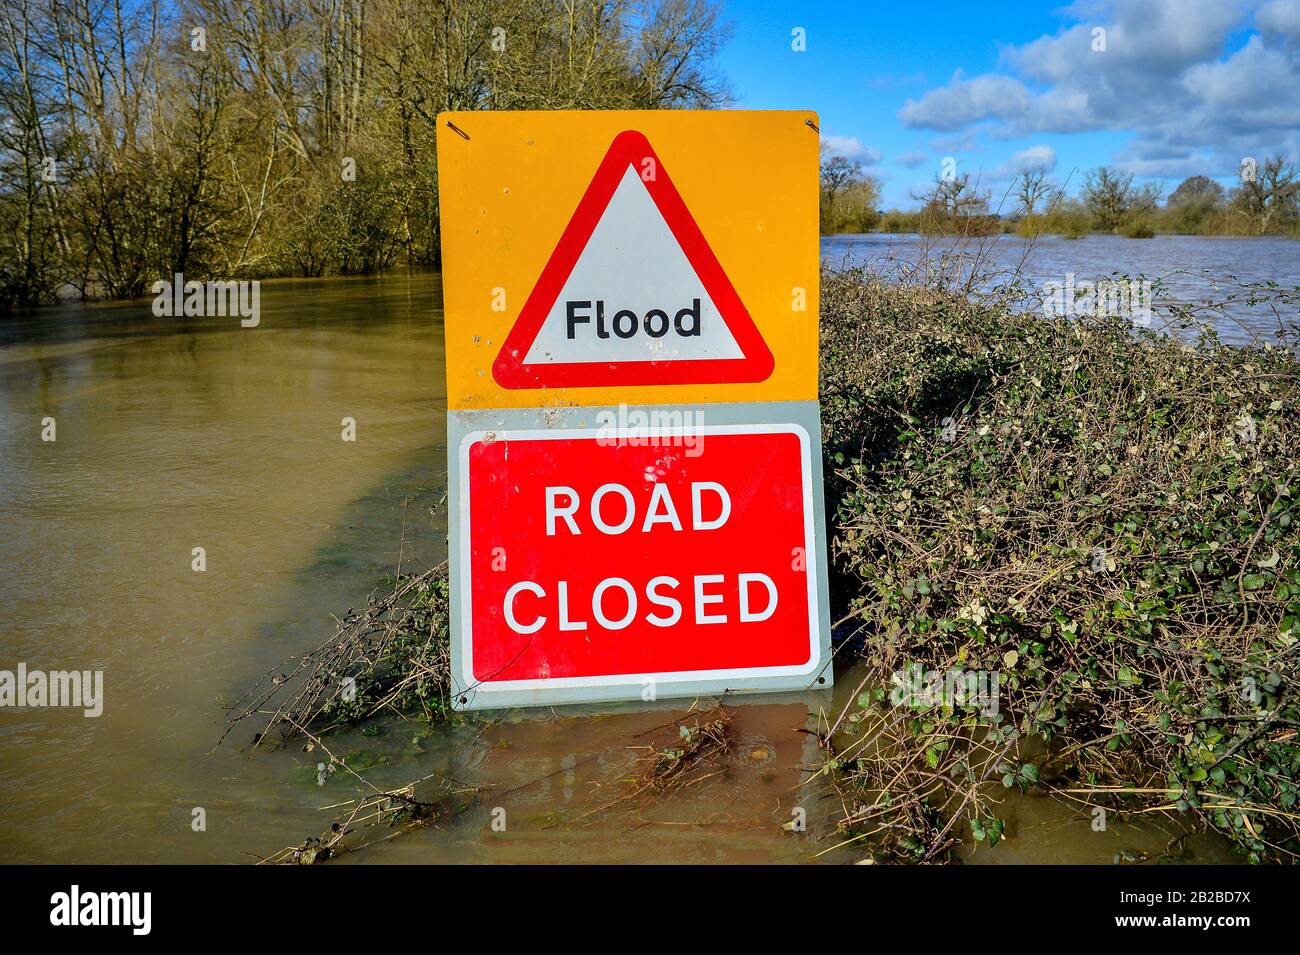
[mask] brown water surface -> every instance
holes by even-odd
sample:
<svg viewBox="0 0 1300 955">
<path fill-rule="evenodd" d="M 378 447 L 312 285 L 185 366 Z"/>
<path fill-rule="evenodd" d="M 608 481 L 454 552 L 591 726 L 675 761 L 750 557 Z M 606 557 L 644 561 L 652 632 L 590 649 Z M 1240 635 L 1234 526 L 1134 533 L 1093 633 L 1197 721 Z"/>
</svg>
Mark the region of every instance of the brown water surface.
<svg viewBox="0 0 1300 955">
<path fill-rule="evenodd" d="M 227 700 L 286 657 L 322 642 L 335 614 L 361 603 L 397 560 L 400 539 L 406 568 L 427 567 L 445 556 L 445 401 L 439 277 L 418 274 L 264 283 L 260 326 L 242 329 L 237 319 L 158 319 L 146 303 L 51 309 L 0 327 L 0 668 L 104 670 L 106 703 L 98 719 L 67 709 L 0 709 L 0 859 L 12 862 L 246 862 L 326 829 L 331 806 L 355 795 L 342 773 L 318 786 L 314 755 L 295 749 L 246 756 L 244 728 L 217 750 Z M 824 695 L 745 703 L 735 708 L 734 751 L 717 772 L 661 800 L 619 802 L 625 783 L 683 710 L 681 704 L 481 715 L 445 727 L 386 720 L 378 736 L 351 735 L 336 744 L 383 786 L 438 772 L 486 790 L 475 809 L 439 828 L 416 832 L 351 858 L 361 861 L 793 862 L 854 860 L 825 821 L 840 805 L 821 787 L 801 787 L 819 758 L 810 727 L 836 704 Z M 1008 843 L 972 861 L 1109 862 L 1119 849 L 1155 850 L 1173 837 L 1156 824 L 1093 833 L 1087 817 L 1051 799 L 1008 797 Z M 782 832 L 796 805 L 806 809 L 808 834 Z M 1197 841 L 1201 858 L 1224 857 L 1219 842 Z M 57 420 L 57 441 L 41 441 L 42 418 Z M 344 416 L 356 420 L 356 442 L 340 440 Z M 205 547 L 207 571 L 191 570 L 194 547 Z M 835 701 L 842 704 L 857 681 L 842 676 Z M 206 832 L 191 828 L 194 808 L 206 810 Z M 505 832 L 491 826 L 496 808 L 505 809 Z"/>
</svg>

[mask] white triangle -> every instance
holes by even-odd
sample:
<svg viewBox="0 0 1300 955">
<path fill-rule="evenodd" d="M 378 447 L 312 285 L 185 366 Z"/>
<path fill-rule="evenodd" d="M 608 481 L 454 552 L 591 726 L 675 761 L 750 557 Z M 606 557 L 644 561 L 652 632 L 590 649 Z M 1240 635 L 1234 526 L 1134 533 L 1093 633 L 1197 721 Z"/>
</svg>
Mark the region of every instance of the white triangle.
<svg viewBox="0 0 1300 955">
<path fill-rule="evenodd" d="M 633 362 L 638 361 L 737 359 L 745 356 L 634 168 L 630 164 L 529 350 L 524 364 Z M 598 337 L 597 302 L 604 302 L 604 337 Z M 698 334 L 684 335 L 697 329 L 693 313 L 695 299 L 699 302 Z M 615 322 L 616 314 L 625 310 L 635 313 L 635 323 L 627 315 Z M 658 315 L 646 316 L 656 308 L 666 316 L 667 324 Z M 572 330 L 570 335 L 570 303 L 574 303 Z M 682 309 L 691 310 L 677 322 Z"/>
</svg>

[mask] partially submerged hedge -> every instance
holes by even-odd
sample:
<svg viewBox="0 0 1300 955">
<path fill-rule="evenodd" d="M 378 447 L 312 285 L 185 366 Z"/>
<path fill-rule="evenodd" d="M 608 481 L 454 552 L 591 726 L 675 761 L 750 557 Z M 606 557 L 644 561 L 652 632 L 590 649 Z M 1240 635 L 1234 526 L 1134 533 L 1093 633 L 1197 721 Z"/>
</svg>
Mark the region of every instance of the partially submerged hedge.
<svg viewBox="0 0 1300 955">
<path fill-rule="evenodd" d="M 1295 690 L 1300 654 L 1300 484 L 1296 484 L 1300 371 L 1294 353 L 1278 347 L 1185 346 L 1114 319 L 1052 321 L 935 290 L 890 284 L 853 272 L 823 276 L 822 397 L 832 515 L 833 597 L 849 620 L 839 631 L 870 666 L 872 677 L 839 722 L 833 765 L 851 807 L 843 827 L 887 857 L 937 858 L 965 828 L 991 844 L 1003 833 L 986 784 L 1027 787 L 1044 783 L 1086 807 L 1186 812 L 1227 834 L 1256 860 L 1297 857 L 1300 705 Z M 897 706 L 888 698 L 889 677 L 913 665 L 928 671 L 998 671 L 1000 694 L 997 717 L 963 705 Z M 1047 740 L 1046 753 L 1030 760 L 1030 738 Z"/>
</svg>

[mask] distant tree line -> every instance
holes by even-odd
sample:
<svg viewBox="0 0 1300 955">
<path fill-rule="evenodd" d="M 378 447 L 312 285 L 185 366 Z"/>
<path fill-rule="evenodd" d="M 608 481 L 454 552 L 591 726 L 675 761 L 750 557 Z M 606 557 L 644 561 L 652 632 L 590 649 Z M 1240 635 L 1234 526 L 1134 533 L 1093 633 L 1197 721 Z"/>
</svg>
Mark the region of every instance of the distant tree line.
<svg viewBox="0 0 1300 955">
<path fill-rule="evenodd" d="M 1198 174 L 1182 181 L 1166 200 L 1156 184 L 1134 185 L 1132 174 L 1112 167 L 1098 167 L 1085 174 L 1078 197 L 1067 196 L 1065 188 L 1040 169 L 1023 169 L 996 202 L 991 189 L 982 187 L 972 173 L 951 170 L 937 176 L 929 187 L 914 195 L 919 207 L 908 211 L 876 209 L 880 194 L 880 180 L 864 175 L 859 164 L 838 156 L 823 157 L 821 176 L 823 232 L 916 232 L 924 234 L 989 234 L 1014 230 L 1023 235 L 1054 233 L 1075 237 L 1097 232 L 1144 238 L 1160 233 L 1215 235 L 1300 235 L 1300 169 L 1280 156 L 1243 162 L 1238 184 L 1227 190 L 1210 178 Z"/>
<path fill-rule="evenodd" d="M 439 256 L 435 119 L 440 110 L 711 107 L 728 98 L 714 60 L 727 31 L 712 0 L 45 0 L 0 0 L 0 307 L 31 306 L 66 296 L 140 297 L 158 279 L 180 271 L 192 279 L 370 272 L 400 263 L 435 264 Z"/>
</svg>

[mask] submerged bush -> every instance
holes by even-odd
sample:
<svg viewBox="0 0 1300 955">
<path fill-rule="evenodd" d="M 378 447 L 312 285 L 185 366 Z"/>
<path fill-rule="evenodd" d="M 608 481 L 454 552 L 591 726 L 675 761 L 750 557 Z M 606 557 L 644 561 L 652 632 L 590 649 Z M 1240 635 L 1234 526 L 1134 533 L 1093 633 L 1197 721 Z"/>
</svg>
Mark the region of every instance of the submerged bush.
<svg viewBox="0 0 1300 955">
<path fill-rule="evenodd" d="M 284 661 L 277 670 L 267 674 L 230 708 L 224 736 L 250 717 L 260 728 L 252 738 L 253 747 L 306 735 L 313 737 L 353 726 L 384 712 L 419 717 L 432 722 L 450 717 L 452 710 L 450 667 L 448 567 L 446 561 L 418 575 L 397 575 L 361 609 L 348 609 L 327 641 L 309 652 Z"/>
<path fill-rule="evenodd" d="M 1139 216 L 1135 216 L 1128 219 L 1120 228 L 1120 234 L 1128 238 L 1145 239 L 1154 238 L 1156 234 L 1155 228 L 1150 219 Z"/>
</svg>

